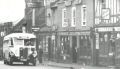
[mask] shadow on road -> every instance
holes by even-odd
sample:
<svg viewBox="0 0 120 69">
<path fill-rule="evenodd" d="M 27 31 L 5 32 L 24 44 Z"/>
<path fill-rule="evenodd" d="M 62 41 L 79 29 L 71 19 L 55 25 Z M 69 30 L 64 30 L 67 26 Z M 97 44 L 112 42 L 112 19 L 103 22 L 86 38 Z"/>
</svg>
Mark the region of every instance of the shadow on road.
<svg viewBox="0 0 120 69">
<path fill-rule="evenodd" d="M 10 65 L 8 66 L 34 66 L 31 64 L 27 65 L 21 64 L 15 64 L 17 63 Z M 6 65 L 8 65 L 7 63 Z"/>
</svg>

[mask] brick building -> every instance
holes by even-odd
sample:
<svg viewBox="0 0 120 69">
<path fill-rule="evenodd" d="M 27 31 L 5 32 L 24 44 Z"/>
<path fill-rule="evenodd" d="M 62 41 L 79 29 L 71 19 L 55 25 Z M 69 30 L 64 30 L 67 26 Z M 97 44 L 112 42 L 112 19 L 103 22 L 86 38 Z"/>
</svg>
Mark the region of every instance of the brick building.
<svg viewBox="0 0 120 69">
<path fill-rule="evenodd" d="M 49 56 L 44 56 L 49 59 L 49 57 L 52 61 L 56 60 L 55 61 L 67 63 L 76 63 L 83 64 L 92 65 L 96 64 L 96 61 L 92 59 L 94 59 L 96 55 L 94 55 L 93 51 L 94 43 L 92 38 L 90 38 L 90 28 L 93 27 L 94 21 L 94 4 L 94 0 L 62 0 L 58 0 L 50 4 L 51 8 L 51 16 L 48 21 L 47 23 L 50 23 L 51 26 L 50 29 L 47 29 L 47 26 L 42 28 L 41 29 L 40 33 L 41 33 L 39 37 L 40 37 L 40 44 L 45 48 L 43 48 L 46 52 L 48 55 Z M 51 37 L 51 39 L 48 38 Z"/>
</svg>

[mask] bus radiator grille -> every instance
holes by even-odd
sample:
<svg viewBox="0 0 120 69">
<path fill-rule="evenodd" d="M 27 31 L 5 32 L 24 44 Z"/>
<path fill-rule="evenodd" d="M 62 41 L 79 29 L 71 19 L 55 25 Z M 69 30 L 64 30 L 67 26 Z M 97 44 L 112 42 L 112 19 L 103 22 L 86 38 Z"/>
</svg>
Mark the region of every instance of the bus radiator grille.
<svg viewBox="0 0 120 69">
<path fill-rule="evenodd" d="M 27 59 L 28 55 L 28 48 L 20 48 L 20 58 L 23 59 Z"/>
<path fill-rule="evenodd" d="M 23 56 L 26 60 L 28 56 L 28 48 L 25 48 L 23 54 Z"/>
<path fill-rule="evenodd" d="M 20 58 L 23 58 L 23 48 L 20 48 Z"/>
</svg>

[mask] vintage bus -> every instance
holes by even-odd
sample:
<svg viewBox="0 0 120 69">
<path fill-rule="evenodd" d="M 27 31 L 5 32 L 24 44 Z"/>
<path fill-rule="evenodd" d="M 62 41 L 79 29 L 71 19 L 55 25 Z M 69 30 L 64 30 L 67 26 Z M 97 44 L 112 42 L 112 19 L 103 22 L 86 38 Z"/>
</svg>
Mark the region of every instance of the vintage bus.
<svg viewBox="0 0 120 69">
<path fill-rule="evenodd" d="M 37 52 L 36 49 L 36 36 L 32 34 L 28 33 L 14 33 L 10 34 L 4 37 L 3 42 L 3 50 L 4 64 L 7 64 L 12 65 L 14 61 L 15 62 L 22 62 L 26 65 L 29 65 L 29 63 L 32 63 L 35 67 L 36 63 Z"/>
</svg>

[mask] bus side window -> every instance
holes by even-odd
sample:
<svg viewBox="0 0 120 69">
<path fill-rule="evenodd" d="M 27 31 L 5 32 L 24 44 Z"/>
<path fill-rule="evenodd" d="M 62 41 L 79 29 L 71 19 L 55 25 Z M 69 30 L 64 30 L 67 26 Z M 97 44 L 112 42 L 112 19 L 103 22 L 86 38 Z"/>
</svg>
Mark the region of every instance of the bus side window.
<svg viewBox="0 0 120 69">
<path fill-rule="evenodd" d="M 9 41 L 7 40 L 5 40 L 3 44 L 5 45 L 3 46 L 8 46 L 9 45 Z"/>
<path fill-rule="evenodd" d="M 13 39 L 11 39 L 11 45 L 13 45 Z"/>
</svg>

